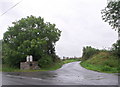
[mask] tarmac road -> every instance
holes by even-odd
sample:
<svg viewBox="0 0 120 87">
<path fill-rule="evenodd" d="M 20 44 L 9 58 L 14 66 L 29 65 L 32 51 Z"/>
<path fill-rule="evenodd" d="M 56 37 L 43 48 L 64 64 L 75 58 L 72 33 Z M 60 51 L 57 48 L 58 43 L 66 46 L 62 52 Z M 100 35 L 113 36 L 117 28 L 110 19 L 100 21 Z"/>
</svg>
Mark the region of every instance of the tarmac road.
<svg viewBox="0 0 120 87">
<path fill-rule="evenodd" d="M 102 73 L 94 71 L 88 70 L 80 66 L 79 62 L 71 62 L 73 63 L 69 63 L 62 66 L 63 67 L 59 69 L 54 71 L 49 71 L 33 72 L 4 72 L 2 75 L 2 85 L 118 85 L 118 76 L 116 74 L 112 74 Z"/>
</svg>

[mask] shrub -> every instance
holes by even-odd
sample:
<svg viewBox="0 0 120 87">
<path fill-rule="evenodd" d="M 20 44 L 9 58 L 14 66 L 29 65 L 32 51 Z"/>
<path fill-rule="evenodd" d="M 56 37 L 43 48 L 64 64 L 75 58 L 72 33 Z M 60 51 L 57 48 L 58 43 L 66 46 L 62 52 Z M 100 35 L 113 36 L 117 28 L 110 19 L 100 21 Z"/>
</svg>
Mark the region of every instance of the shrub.
<svg viewBox="0 0 120 87">
<path fill-rule="evenodd" d="M 43 56 L 40 60 L 39 58 L 38 65 L 42 68 L 44 68 L 48 66 L 53 63 L 52 58 L 51 56 L 47 55 Z"/>
<path fill-rule="evenodd" d="M 99 50 L 91 47 L 92 46 L 85 46 L 87 47 L 83 47 L 83 50 L 82 61 L 86 60 L 90 58 L 95 54 L 99 52 Z"/>
<path fill-rule="evenodd" d="M 120 59 L 120 40 L 117 41 L 117 42 L 112 45 L 112 50 L 113 54 L 119 57 Z"/>
</svg>

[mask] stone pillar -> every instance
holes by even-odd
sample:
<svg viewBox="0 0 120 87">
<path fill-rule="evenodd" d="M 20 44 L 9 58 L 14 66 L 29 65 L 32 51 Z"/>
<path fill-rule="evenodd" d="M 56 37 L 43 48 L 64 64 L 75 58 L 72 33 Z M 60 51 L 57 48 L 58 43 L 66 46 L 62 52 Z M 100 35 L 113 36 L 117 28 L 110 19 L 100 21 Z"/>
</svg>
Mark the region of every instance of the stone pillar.
<svg viewBox="0 0 120 87">
<path fill-rule="evenodd" d="M 21 62 L 20 65 L 20 69 L 40 69 L 39 65 L 38 67 L 38 62 L 37 61 L 33 61 L 33 56 L 32 55 L 28 55 L 26 58 L 26 62 Z"/>
</svg>

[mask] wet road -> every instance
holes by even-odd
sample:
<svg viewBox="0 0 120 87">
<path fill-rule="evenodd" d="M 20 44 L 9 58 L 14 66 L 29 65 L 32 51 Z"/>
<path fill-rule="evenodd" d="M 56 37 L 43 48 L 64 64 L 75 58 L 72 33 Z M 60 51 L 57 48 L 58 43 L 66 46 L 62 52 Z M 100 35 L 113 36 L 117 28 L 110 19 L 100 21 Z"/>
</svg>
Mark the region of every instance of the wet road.
<svg viewBox="0 0 120 87">
<path fill-rule="evenodd" d="M 70 63 L 63 65 L 63 67 L 55 71 L 49 71 L 33 72 L 19 72 L 13 73 L 15 72 L 9 73 L 10 72 L 4 73 L 2 75 L 2 84 L 5 85 L 118 85 L 118 76 L 114 74 L 101 73 L 89 70 L 88 70 L 84 68 L 79 65 L 80 62 L 73 62 L 71 63 Z"/>
</svg>

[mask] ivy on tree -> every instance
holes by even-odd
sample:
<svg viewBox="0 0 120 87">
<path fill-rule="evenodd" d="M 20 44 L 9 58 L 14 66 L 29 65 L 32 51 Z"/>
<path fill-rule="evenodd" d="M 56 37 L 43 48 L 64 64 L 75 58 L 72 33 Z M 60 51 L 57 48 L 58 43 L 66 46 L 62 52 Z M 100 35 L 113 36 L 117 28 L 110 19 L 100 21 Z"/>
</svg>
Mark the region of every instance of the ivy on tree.
<svg viewBox="0 0 120 87">
<path fill-rule="evenodd" d="M 30 15 L 32 16 L 27 16 L 27 18 L 22 18 L 21 20 L 14 22 L 13 21 L 13 26 L 9 27 L 7 32 L 4 33 L 3 41 L 5 48 L 3 52 L 4 52 L 4 59 L 7 64 L 11 66 L 16 66 L 18 67 L 20 62 L 23 61 L 25 61 L 25 57 L 28 55 L 32 55 L 34 57 L 34 61 L 39 61 L 39 60 L 44 58 L 44 56 L 51 56 L 48 58 L 51 58 L 50 61 L 54 61 L 56 60 L 54 56 L 56 56 L 55 51 L 55 43 L 59 40 L 61 33 L 61 31 L 57 28 L 55 27 L 56 25 L 49 22 L 44 22 L 44 19 L 40 17 L 36 18 L 37 17 Z"/>
</svg>

